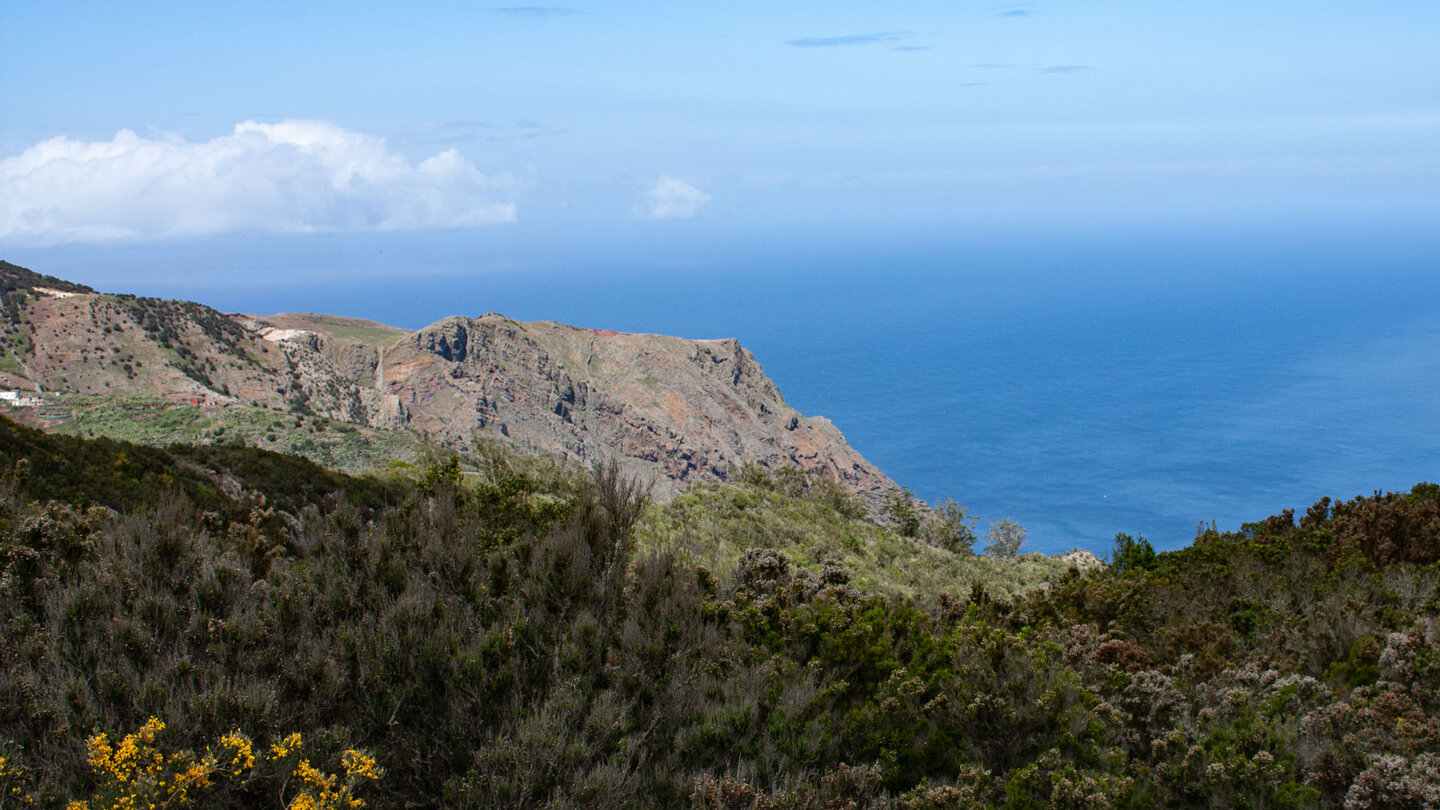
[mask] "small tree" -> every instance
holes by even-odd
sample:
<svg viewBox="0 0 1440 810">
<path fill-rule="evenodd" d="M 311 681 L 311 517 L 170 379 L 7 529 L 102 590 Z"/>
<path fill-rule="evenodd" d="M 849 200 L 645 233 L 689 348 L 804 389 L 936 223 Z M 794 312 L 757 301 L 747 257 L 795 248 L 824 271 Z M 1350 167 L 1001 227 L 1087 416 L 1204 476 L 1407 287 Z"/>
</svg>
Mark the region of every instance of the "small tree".
<svg viewBox="0 0 1440 810">
<path fill-rule="evenodd" d="M 775 491 L 786 497 L 793 498 L 801 498 L 805 496 L 809 485 L 805 471 L 795 466 L 783 466 L 773 471 L 773 483 Z"/>
<path fill-rule="evenodd" d="M 987 535 L 988 542 L 984 552 L 993 556 L 1014 556 L 1019 550 L 1028 531 L 1013 520 L 1008 518 L 1002 518 L 991 523 Z"/>
<path fill-rule="evenodd" d="M 920 529 L 921 519 L 915 504 L 915 497 L 908 487 L 903 487 L 890 493 L 887 497 L 885 508 L 885 515 L 891 522 L 898 533 L 906 537 L 915 537 Z"/>
<path fill-rule="evenodd" d="M 774 491 L 775 483 L 770 471 L 754 462 L 746 462 L 735 477 L 741 482 L 747 485 L 768 491 Z"/>
<path fill-rule="evenodd" d="M 456 494 L 458 500 L 462 478 L 462 474 L 458 456 L 452 454 L 448 458 L 431 463 L 426 469 L 418 485 L 421 492 L 428 496 L 432 496 L 442 491 L 448 491 Z"/>
<path fill-rule="evenodd" d="M 973 546 L 977 539 L 973 528 L 978 519 L 969 513 L 966 506 L 958 503 L 953 499 L 948 498 L 934 506 L 924 520 L 921 530 L 921 537 L 927 544 L 959 554 L 974 554 Z"/>
<path fill-rule="evenodd" d="M 844 518 L 855 520 L 863 519 L 867 513 L 866 505 L 856 495 L 845 488 L 838 478 L 824 473 L 816 473 L 811 476 L 808 498 L 832 508 Z"/>
<path fill-rule="evenodd" d="M 1152 569 L 1156 563 L 1156 553 L 1150 543 L 1142 536 L 1135 539 L 1123 532 L 1116 535 L 1114 548 L 1111 557 L 1111 567 L 1118 572 L 1139 569 Z"/>
</svg>

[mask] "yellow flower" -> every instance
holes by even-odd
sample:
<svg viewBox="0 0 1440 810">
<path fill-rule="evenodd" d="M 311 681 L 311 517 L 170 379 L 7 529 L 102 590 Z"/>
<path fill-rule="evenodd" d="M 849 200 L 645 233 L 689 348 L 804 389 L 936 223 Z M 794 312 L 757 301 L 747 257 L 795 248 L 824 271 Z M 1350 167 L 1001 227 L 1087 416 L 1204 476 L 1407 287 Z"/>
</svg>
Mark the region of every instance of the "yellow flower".
<svg viewBox="0 0 1440 810">
<path fill-rule="evenodd" d="M 361 752 L 353 750 L 346 750 L 342 756 L 342 763 L 347 776 L 352 779 L 359 778 L 374 780 L 378 780 L 380 775 L 377 770 L 375 760 Z"/>
<path fill-rule="evenodd" d="M 87 761 L 96 771 L 109 770 L 113 755 L 113 750 L 109 743 L 107 734 L 101 733 L 91 737 L 88 741 Z"/>
<path fill-rule="evenodd" d="M 87 757 L 102 785 L 87 801 L 73 800 L 65 810 L 135 810 L 192 806 L 190 790 L 209 789 L 224 790 L 243 781 L 243 773 L 254 768 L 256 757 L 252 740 L 237 729 L 222 736 L 199 757 L 190 751 L 166 752 L 155 744 L 156 735 L 165 729 L 165 724 L 153 716 L 139 729 L 114 743 L 103 732 L 88 739 Z M 276 760 L 293 757 L 291 775 L 300 792 L 288 802 L 286 810 L 360 810 L 366 803 L 352 794 L 365 780 L 376 781 L 383 775 L 371 755 L 351 749 L 342 753 L 343 774 L 322 771 L 300 755 L 303 743 L 300 733 L 292 733 L 272 745 L 267 756 Z M 8 779 L 18 773 L 6 758 L 0 756 L 0 778 Z"/>
<path fill-rule="evenodd" d="M 308 760 L 301 760 L 297 767 L 296 772 L 304 782 L 324 791 L 333 790 L 339 778 L 334 775 L 326 775 L 312 766 Z"/>
<path fill-rule="evenodd" d="M 220 745 L 229 749 L 232 753 L 228 766 L 233 776 L 239 776 L 242 771 L 253 768 L 255 760 L 252 741 L 237 730 L 233 730 L 220 739 Z"/>
<path fill-rule="evenodd" d="M 175 781 L 178 787 L 207 787 L 210 782 L 210 774 L 213 769 L 214 762 L 212 758 L 207 762 L 194 762 L 177 774 Z M 162 779 L 160 785 L 164 784 Z"/>
<path fill-rule="evenodd" d="M 302 739 L 300 733 L 296 732 L 289 735 L 280 741 L 272 745 L 271 750 L 271 759 L 280 759 L 285 757 L 302 746 Z"/>
</svg>

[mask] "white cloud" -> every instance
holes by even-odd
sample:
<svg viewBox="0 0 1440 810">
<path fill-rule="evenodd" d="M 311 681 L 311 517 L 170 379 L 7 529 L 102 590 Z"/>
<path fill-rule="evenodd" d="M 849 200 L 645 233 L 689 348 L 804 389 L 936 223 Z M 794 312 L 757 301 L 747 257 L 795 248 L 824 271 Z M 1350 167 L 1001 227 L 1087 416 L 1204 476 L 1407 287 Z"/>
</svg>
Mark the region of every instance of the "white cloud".
<svg viewBox="0 0 1440 810">
<path fill-rule="evenodd" d="M 63 242 L 184 237 L 239 232 L 297 233 L 467 228 L 514 221 L 514 204 L 495 200 L 503 185 L 484 175 L 452 148 L 414 165 L 388 148 L 383 138 L 318 121 L 288 120 L 271 125 L 244 121 L 230 134 L 194 144 L 179 138 L 146 139 L 124 129 L 110 141 L 84 142 L 56 136 L 0 162 L 0 238 Z"/>
<path fill-rule="evenodd" d="M 663 174 L 654 186 L 647 194 L 639 213 L 648 218 L 657 220 L 690 218 L 694 216 L 701 205 L 708 201 L 710 197 L 686 182 Z"/>
</svg>

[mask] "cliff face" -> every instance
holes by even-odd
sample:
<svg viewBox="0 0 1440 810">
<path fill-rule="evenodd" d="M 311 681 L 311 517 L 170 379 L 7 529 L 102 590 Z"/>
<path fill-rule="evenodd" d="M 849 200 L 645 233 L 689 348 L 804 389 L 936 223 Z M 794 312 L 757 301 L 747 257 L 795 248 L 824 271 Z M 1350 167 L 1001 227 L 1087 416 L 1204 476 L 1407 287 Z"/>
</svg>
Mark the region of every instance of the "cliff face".
<svg viewBox="0 0 1440 810">
<path fill-rule="evenodd" d="M 0 384 L 74 393 L 164 396 L 310 413 L 377 427 L 410 429 L 446 446 L 464 450 L 487 438 L 503 440 L 523 452 L 558 454 L 586 462 L 615 459 L 629 471 L 655 481 L 655 494 L 664 497 L 700 481 L 729 478 L 748 462 L 772 468 L 791 465 L 832 475 L 876 509 L 893 483 L 851 448 L 827 419 L 804 417 L 788 405 L 752 355 L 734 340 L 696 340 L 575 328 L 552 322 L 520 323 L 493 313 L 476 318 L 451 317 L 414 332 L 362 320 L 301 313 L 265 317 L 224 315 L 200 304 L 99 294 L 84 288 L 37 287 L 16 276 L 11 328 L 21 334 L 0 350 Z"/>
<path fill-rule="evenodd" d="M 615 457 L 636 472 L 653 476 L 662 490 L 678 491 L 697 481 L 728 478 L 748 461 L 772 467 L 792 465 L 833 475 L 869 501 L 894 485 L 852 449 L 828 420 L 807 418 L 790 407 L 750 353 L 733 340 L 697 340 L 581 329 L 550 322 L 520 323 L 494 313 L 477 318 L 448 318 L 399 341 L 386 352 L 384 391 L 395 396 L 408 412 L 410 425 L 426 434 L 461 446 L 477 435 L 502 436 L 523 451 L 559 453 L 586 461 Z"/>
</svg>

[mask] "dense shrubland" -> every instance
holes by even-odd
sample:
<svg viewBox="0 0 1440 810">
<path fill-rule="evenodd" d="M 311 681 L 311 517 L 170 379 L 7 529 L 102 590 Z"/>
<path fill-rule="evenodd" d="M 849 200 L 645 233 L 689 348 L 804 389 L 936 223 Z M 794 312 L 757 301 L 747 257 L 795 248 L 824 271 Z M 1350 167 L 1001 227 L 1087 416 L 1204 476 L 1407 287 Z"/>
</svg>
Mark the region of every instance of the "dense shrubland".
<svg viewBox="0 0 1440 810">
<path fill-rule="evenodd" d="M 301 457 L 250 448 L 222 445 L 174 445 L 164 449 L 104 438 L 87 440 L 69 436 L 47 434 L 0 416 L 0 459 L 4 459 L 16 484 L 34 501 L 53 501 L 77 507 L 98 506 L 121 511 L 156 504 L 166 497 L 178 497 L 203 510 L 214 510 L 229 516 L 245 514 L 257 502 L 290 514 L 340 493 L 353 503 L 368 509 L 401 502 L 410 488 L 405 481 L 351 476 L 329 470 Z"/>
<path fill-rule="evenodd" d="M 1188 550 L 1156 554 L 1143 539 L 1121 537 L 1108 570 L 1056 573 L 1049 588 L 992 587 L 960 565 L 928 582 L 888 583 L 878 553 L 928 554 L 932 569 L 944 560 L 1020 564 L 931 546 L 870 524 L 823 484 L 787 475 L 701 489 L 661 509 L 648 508 L 643 490 L 607 468 L 582 481 L 544 480 L 498 461 L 477 477 L 440 463 L 394 499 L 357 503 L 347 479 L 291 511 L 251 494 L 247 509 L 199 504 L 183 486 L 120 500 L 38 497 L 37 462 L 23 476 L 7 450 L 0 504 L 0 784 L 51 808 L 101 795 L 108 785 L 92 766 L 94 736 L 118 740 L 160 719 L 153 746 L 199 759 L 237 731 L 262 750 L 300 732 L 310 758 L 339 774 L 348 752 L 369 752 L 381 777 L 359 794 L 370 806 L 814 808 L 1054 807 L 1430 807 L 1440 802 L 1439 487 L 1318 505 L 1297 522 L 1287 513 L 1229 533 L 1205 531 Z M 295 807 L 295 771 L 257 765 L 254 774 L 205 794 L 205 807 Z"/>
</svg>

